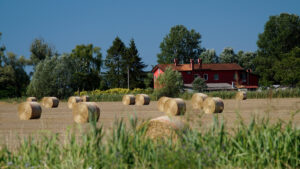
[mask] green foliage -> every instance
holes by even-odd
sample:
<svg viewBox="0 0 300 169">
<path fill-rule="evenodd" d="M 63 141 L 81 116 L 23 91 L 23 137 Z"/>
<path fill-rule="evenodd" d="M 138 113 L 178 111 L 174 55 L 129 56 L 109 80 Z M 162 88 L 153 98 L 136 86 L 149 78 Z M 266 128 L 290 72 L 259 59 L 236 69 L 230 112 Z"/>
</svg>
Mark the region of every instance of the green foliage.
<svg viewBox="0 0 300 169">
<path fill-rule="evenodd" d="M 137 88 L 143 88 L 144 86 L 143 79 L 144 81 L 145 75 L 145 74 L 143 70 L 146 66 L 142 61 L 142 60 L 139 56 L 139 54 L 134 41 L 133 38 L 130 42 L 129 46 L 126 50 L 124 57 L 122 58 L 123 60 L 122 73 L 123 71 L 123 78 L 128 80 L 127 75 L 128 77 L 128 68 L 129 70 L 129 87 L 130 89 Z"/>
<path fill-rule="evenodd" d="M 147 88 L 153 88 L 153 73 L 147 73 L 146 76 L 145 80 L 144 78 L 144 83 Z"/>
<path fill-rule="evenodd" d="M 106 77 L 105 77 L 107 80 L 110 88 L 114 88 L 127 87 L 127 81 L 123 74 L 124 74 L 128 71 L 124 72 L 122 70 L 122 62 L 124 61 L 123 58 L 125 54 L 126 50 L 126 48 L 124 44 L 119 37 L 116 37 L 114 41 L 113 40 L 113 44 L 107 51 L 107 55 L 105 61 L 105 65 L 108 70 L 106 73 Z"/>
<path fill-rule="evenodd" d="M 107 55 L 105 61 L 105 65 L 108 70 L 105 77 L 109 88 L 123 88 L 128 87 L 128 72 L 129 74 L 129 88 L 131 89 L 136 88 L 140 88 L 144 87 L 143 81 L 145 77 L 145 74 L 143 70 L 146 66 L 142 61 L 140 57 L 134 41 L 133 39 L 131 40 L 128 49 L 124 44 L 119 37 L 115 37 L 117 38 L 113 41 L 113 45 L 107 50 Z"/>
<path fill-rule="evenodd" d="M 192 129 L 185 132 L 178 131 L 180 138 L 176 141 L 169 139 L 166 141 L 159 140 L 153 141 L 144 137 L 147 126 L 141 128 L 137 130 L 138 123 L 137 119 L 131 119 L 129 127 L 121 120 L 116 122 L 111 132 L 104 133 L 102 127 L 96 127 L 96 123 L 91 123 L 89 129 L 81 132 L 79 137 L 74 133 L 68 133 L 65 137 L 61 137 L 57 134 L 42 133 L 34 138 L 30 137 L 20 142 L 19 148 L 13 151 L 9 150 L 4 144 L 0 151 L 0 165 L 4 168 L 172 168 L 170 169 L 179 168 L 298 168 L 300 164 L 299 154 L 300 136 L 299 129 L 293 126 L 291 121 L 285 124 L 279 121 L 271 125 L 267 119 L 252 118 L 250 125 L 245 125 L 241 120 L 229 133 L 223 121 L 218 119 L 218 117 L 214 117 L 214 122 L 212 126 L 206 130 Z M 63 141 L 59 138 L 65 138 Z"/>
<path fill-rule="evenodd" d="M 147 94 L 151 96 L 152 92 L 153 94 L 153 89 L 151 88 L 144 89 L 136 88 L 132 90 L 130 90 L 126 88 L 111 88 L 113 89 L 103 90 L 99 90 L 99 89 L 91 91 L 83 91 L 79 92 L 77 91 L 73 94 L 76 95 L 80 95 L 80 96 L 84 95 L 88 95 L 92 101 L 99 101 L 97 102 L 104 101 L 121 101 L 124 94 Z"/>
<path fill-rule="evenodd" d="M 272 84 L 277 84 L 283 81 L 278 77 L 277 73 L 281 74 L 281 70 L 277 70 L 275 65 L 282 61 L 286 57 L 287 57 L 286 53 L 288 53 L 296 47 L 300 47 L 300 19 L 298 15 L 292 14 L 283 13 L 275 16 L 271 16 L 265 25 L 264 32 L 259 34 L 259 38 L 257 42 L 258 50 L 257 56 L 255 60 L 256 67 L 256 71 L 260 76 L 260 83 L 263 85 L 268 86 Z"/>
<path fill-rule="evenodd" d="M 0 98 L 13 97 L 21 97 L 25 92 L 27 86 L 29 82 L 29 77 L 26 73 L 24 69 L 24 68 L 27 63 L 26 59 L 22 56 L 17 59 L 17 58 L 15 54 L 10 52 L 6 53 L 5 52 L 5 47 L 3 46 L 1 47 L 0 48 Z M 0 39 L 1 37 L 1 32 L 0 34 Z"/>
<path fill-rule="evenodd" d="M 295 47 L 291 52 L 284 54 L 283 58 L 281 61 L 277 61 L 274 66 L 276 73 L 274 78 L 282 84 L 284 85 L 291 86 L 295 87 L 296 86 L 300 87 L 300 49 L 299 47 Z"/>
<path fill-rule="evenodd" d="M 13 70 L 12 66 L 8 65 L 9 66 L 0 67 L 0 96 L 4 98 L 5 97 L 9 97 L 16 96 L 16 90 L 14 86 L 16 83 L 16 79 L 14 69 Z"/>
<path fill-rule="evenodd" d="M 247 70 L 248 69 L 252 69 L 250 70 L 255 71 L 256 66 L 255 65 L 254 61 L 257 55 L 256 53 L 252 52 L 247 52 L 239 51 L 237 55 L 238 57 L 238 64 L 243 68 Z"/>
<path fill-rule="evenodd" d="M 220 63 L 238 63 L 238 57 L 235 53 L 233 49 L 234 48 L 228 47 L 226 47 L 226 49 L 225 47 L 220 55 Z"/>
<path fill-rule="evenodd" d="M 174 58 L 178 59 L 180 63 L 189 63 L 191 58 L 192 59 L 197 59 L 199 56 L 202 50 L 201 45 L 200 47 L 201 41 L 201 35 L 193 29 L 192 30 L 188 30 L 185 26 L 181 25 L 176 25 L 170 29 L 170 33 L 164 37 L 163 42 L 161 42 L 160 47 L 161 51 L 162 52 L 157 55 L 158 60 L 156 61 L 160 64 L 174 63 L 173 62 Z"/>
<path fill-rule="evenodd" d="M 203 78 L 197 77 L 193 82 L 192 84 L 193 88 L 194 91 L 201 92 L 205 91 L 207 88 L 206 82 Z"/>
<path fill-rule="evenodd" d="M 75 49 L 73 49 L 71 54 L 70 55 L 72 60 L 74 60 L 75 68 L 72 81 L 72 88 L 82 90 L 92 90 L 98 88 L 100 84 L 100 74 L 102 62 L 102 55 L 100 51 L 101 50 L 99 47 L 95 47 L 91 44 L 87 44 L 89 45 L 77 45 Z"/>
<path fill-rule="evenodd" d="M 162 96 L 166 96 L 173 97 L 179 96 L 180 93 L 183 88 L 183 82 L 181 73 L 177 72 L 179 71 L 173 71 L 169 66 L 165 71 L 164 73 L 159 76 L 158 77 L 155 82 L 158 87 L 154 90 L 154 95 L 158 98 Z"/>
<path fill-rule="evenodd" d="M 211 63 L 217 63 L 219 62 L 219 58 L 216 54 L 216 51 L 213 49 L 209 49 L 207 50 L 203 49 L 205 50 L 201 53 L 200 57 L 202 60 L 202 62 L 206 64 Z"/>
<path fill-rule="evenodd" d="M 44 41 L 44 39 L 40 38 L 35 38 L 30 47 L 31 56 L 30 57 L 31 63 L 34 67 L 35 70 L 35 68 L 39 62 L 47 58 L 47 57 L 51 57 L 58 54 L 55 51 L 54 47 L 50 46 L 49 44 Z"/>
<path fill-rule="evenodd" d="M 47 58 L 42 61 L 36 66 L 36 70 L 33 75 L 32 79 L 29 85 L 27 90 L 27 94 L 40 98 L 44 96 L 55 96 L 60 98 L 64 98 L 69 96 L 76 90 L 72 88 L 73 74 L 76 66 L 74 60 L 72 60 L 70 56 L 65 54 L 60 57 L 54 56 L 56 57 Z"/>
</svg>

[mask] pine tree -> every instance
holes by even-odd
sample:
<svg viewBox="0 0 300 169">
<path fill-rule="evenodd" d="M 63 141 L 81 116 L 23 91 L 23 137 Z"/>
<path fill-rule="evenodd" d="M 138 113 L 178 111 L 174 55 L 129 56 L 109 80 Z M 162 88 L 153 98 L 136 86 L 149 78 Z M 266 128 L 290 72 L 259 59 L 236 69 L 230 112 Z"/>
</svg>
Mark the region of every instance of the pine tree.
<svg viewBox="0 0 300 169">
<path fill-rule="evenodd" d="M 130 42 L 129 46 L 130 47 L 126 48 L 126 52 L 123 58 L 122 58 L 124 62 L 123 61 L 122 70 L 123 78 L 128 80 L 128 72 L 129 74 L 129 88 L 140 88 L 144 87 L 143 79 L 144 79 L 146 74 L 145 73 L 143 70 L 146 66 L 141 60 L 142 60 L 139 56 L 139 54 L 134 41 L 133 38 Z"/>
<path fill-rule="evenodd" d="M 114 41 L 113 40 L 113 44 L 107 51 L 107 55 L 105 61 L 105 65 L 108 70 L 106 74 L 107 81 L 110 88 L 125 87 L 126 85 L 126 79 L 124 79 L 124 74 L 122 74 L 122 62 L 124 62 L 123 59 L 126 49 L 125 45 L 124 44 L 119 37 L 116 37 Z"/>
</svg>

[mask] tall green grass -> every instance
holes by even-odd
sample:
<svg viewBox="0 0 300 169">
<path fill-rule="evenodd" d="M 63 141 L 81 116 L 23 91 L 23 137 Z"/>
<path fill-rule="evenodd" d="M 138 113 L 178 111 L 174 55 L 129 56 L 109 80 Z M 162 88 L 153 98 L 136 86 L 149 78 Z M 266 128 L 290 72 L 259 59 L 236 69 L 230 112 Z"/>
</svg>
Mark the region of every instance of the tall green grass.
<svg viewBox="0 0 300 169">
<path fill-rule="evenodd" d="M 280 121 L 274 124 L 270 124 L 268 120 L 262 119 L 261 120 L 253 119 L 250 125 L 246 125 L 241 121 L 234 131 L 227 130 L 224 123 L 216 118 L 213 127 L 205 131 L 194 130 L 190 130 L 186 132 L 178 132 L 180 138 L 175 142 L 171 140 L 163 141 L 153 141 L 144 137 L 146 127 L 137 131 L 137 119 L 131 119 L 129 128 L 121 121 L 117 122 L 115 126 L 111 132 L 104 133 L 102 128 L 92 124 L 89 130 L 78 137 L 74 133 L 70 132 L 67 136 L 64 141 L 59 140 L 58 134 L 42 135 L 37 139 L 33 138 L 25 139 L 17 150 L 11 151 L 4 146 L 0 151 L 0 166 L 3 168 L 156 168 L 169 168 L 173 169 L 182 168 L 300 168 L 300 130 L 292 126 L 292 122 L 284 123 Z"/>
</svg>

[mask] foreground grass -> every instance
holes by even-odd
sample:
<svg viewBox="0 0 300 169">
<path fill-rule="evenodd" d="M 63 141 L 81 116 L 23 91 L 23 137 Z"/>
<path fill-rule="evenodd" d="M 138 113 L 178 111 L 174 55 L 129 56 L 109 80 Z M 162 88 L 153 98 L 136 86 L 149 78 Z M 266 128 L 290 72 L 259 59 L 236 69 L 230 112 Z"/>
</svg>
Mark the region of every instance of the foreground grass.
<svg viewBox="0 0 300 169">
<path fill-rule="evenodd" d="M 253 119 L 251 123 L 247 126 L 241 121 L 234 131 L 225 130 L 226 126 L 215 118 L 214 126 L 206 131 L 191 130 L 178 132 L 179 138 L 176 142 L 170 139 L 153 141 L 144 137 L 146 128 L 137 130 L 137 120 L 131 119 L 130 126 L 126 127 L 122 121 L 117 122 L 112 132 L 104 134 L 102 128 L 92 124 L 90 130 L 79 137 L 75 137 L 74 133 L 69 133 L 67 138 L 61 142 L 57 134 L 41 135 L 39 139 L 33 138 L 24 139 L 20 144 L 18 149 L 12 152 L 4 145 L 0 151 L 0 165 L 4 168 L 113 168 L 170 168 L 174 169 L 179 168 L 300 168 L 300 130 L 293 127 L 291 122 L 287 123 L 279 121 L 275 124 L 271 124 L 265 119 L 258 120 Z"/>
</svg>

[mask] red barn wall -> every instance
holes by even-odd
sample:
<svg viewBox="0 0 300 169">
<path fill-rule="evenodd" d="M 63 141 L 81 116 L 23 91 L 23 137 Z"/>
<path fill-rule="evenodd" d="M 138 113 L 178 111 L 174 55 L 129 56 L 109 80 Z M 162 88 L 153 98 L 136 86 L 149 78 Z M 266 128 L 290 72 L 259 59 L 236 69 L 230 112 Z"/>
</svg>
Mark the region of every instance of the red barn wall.
<svg viewBox="0 0 300 169">
<path fill-rule="evenodd" d="M 202 78 L 204 78 L 204 74 L 207 74 L 208 76 L 208 80 L 205 82 L 210 83 L 227 83 L 231 84 L 234 80 L 234 76 L 236 71 L 232 70 L 224 71 L 217 71 L 207 70 L 203 70 L 201 71 L 193 71 L 189 74 L 186 70 L 185 72 L 181 72 L 182 76 L 183 76 L 183 80 L 185 84 L 189 84 L 193 82 L 194 81 L 194 77 L 195 75 L 199 75 Z M 217 74 L 219 75 L 219 80 L 214 80 L 214 75 Z M 239 73 L 238 71 L 238 75 L 239 77 Z"/>
<path fill-rule="evenodd" d="M 208 81 L 207 79 L 206 83 L 226 83 L 230 84 L 233 82 L 237 82 L 236 78 L 235 80 L 234 77 L 236 73 L 237 75 L 238 81 L 240 85 L 245 85 L 258 86 L 258 78 L 257 76 L 252 74 L 245 71 L 227 70 L 203 70 L 199 71 L 184 71 L 180 72 L 182 75 L 182 79 L 183 77 L 184 84 L 190 84 L 194 81 L 194 77 L 195 75 L 199 75 L 202 78 L 204 78 L 204 74 L 207 74 L 208 76 Z M 153 75 L 154 77 L 154 88 L 158 87 L 155 84 L 156 79 L 160 74 L 164 73 L 161 69 L 157 69 L 154 73 Z M 243 72 L 246 76 L 246 81 L 242 81 L 242 74 Z M 219 80 L 214 80 L 214 75 L 217 74 L 219 75 Z"/>
</svg>

